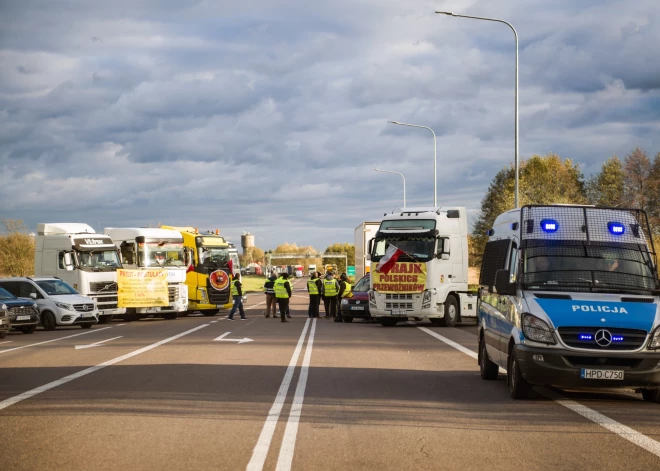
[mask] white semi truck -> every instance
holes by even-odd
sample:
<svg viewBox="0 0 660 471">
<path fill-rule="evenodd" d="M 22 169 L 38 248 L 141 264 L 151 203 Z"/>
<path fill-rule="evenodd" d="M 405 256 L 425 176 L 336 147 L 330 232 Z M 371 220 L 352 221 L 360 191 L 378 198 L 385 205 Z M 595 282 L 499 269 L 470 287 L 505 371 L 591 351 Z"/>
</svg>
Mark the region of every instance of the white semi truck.
<svg viewBox="0 0 660 471">
<path fill-rule="evenodd" d="M 374 238 L 369 244 L 371 267 L 369 302 L 371 316 L 375 318 L 384 326 L 392 326 L 409 319 L 419 320 L 428 319 L 436 325 L 453 326 L 460 320 L 476 317 L 477 296 L 468 292 L 468 235 L 467 214 L 464 207 L 437 207 L 433 208 L 407 208 L 385 216 Z M 378 263 L 388 259 L 390 263 L 378 270 Z"/>
<path fill-rule="evenodd" d="M 354 234 L 355 236 L 355 278 L 356 282 L 370 271 L 369 258 L 369 244 L 376 234 L 380 225 L 380 222 L 363 222 L 355 228 Z"/>
<path fill-rule="evenodd" d="M 35 276 L 55 276 L 68 283 L 83 295 L 94 299 L 99 309 L 99 323 L 106 323 L 111 321 L 114 315 L 125 314 L 125 309 L 117 307 L 117 269 L 122 267 L 117 249 L 111 238 L 103 234 L 97 234 L 88 224 L 74 223 L 40 223 L 37 227 L 35 258 Z"/>
<path fill-rule="evenodd" d="M 128 321 L 133 321 L 145 317 L 162 317 L 166 319 L 175 319 L 178 315 L 186 313 L 188 309 L 188 292 L 186 282 L 186 272 L 188 264 L 186 260 L 182 236 L 180 232 L 173 230 L 158 228 L 105 228 L 104 233 L 111 237 L 120 252 L 123 268 L 140 270 L 151 269 L 163 269 L 167 271 L 168 293 L 168 306 L 159 306 L 134 308 L 128 307 L 124 319 Z"/>
</svg>

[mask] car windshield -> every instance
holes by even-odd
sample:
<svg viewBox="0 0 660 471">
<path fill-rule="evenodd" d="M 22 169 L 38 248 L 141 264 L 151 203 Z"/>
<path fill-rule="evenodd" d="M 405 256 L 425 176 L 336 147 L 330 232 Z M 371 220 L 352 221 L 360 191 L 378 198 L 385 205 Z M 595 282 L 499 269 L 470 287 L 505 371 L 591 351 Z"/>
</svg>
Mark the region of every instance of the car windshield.
<svg viewBox="0 0 660 471">
<path fill-rule="evenodd" d="M 628 244 L 614 245 L 588 245 L 574 242 L 565 244 L 554 240 L 552 244 L 539 243 L 525 248 L 523 260 L 523 283 L 526 288 L 538 288 L 572 291 L 589 291 L 625 293 L 646 292 L 653 292 L 660 289 L 655 274 L 655 270 L 651 255 L 646 251 Z"/>
<path fill-rule="evenodd" d="M 3 288 L 0 288 L 0 301 L 3 300 L 13 300 L 17 298 Z"/>
<path fill-rule="evenodd" d="M 168 266 L 177 266 L 181 267 L 185 266 L 184 257 L 184 250 L 183 243 L 159 242 L 138 243 L 138 259 L 140 267 L 154 267 L 158 268 Z"/>
<path fill-rule="evenodd" d="M 118 254 L 116 250 L 100 250 L 96 251 L 76 251 L 77 264 L 79 268 L 88 269 L 95 271 L 107 271 L 114 270 L 121 267 L 121 265 Z"/>
<path fill-rule="evenodd" d="M 35 282 L 47 295 L 52 296 L 63 295 L 80 294 L 75 289 L 66 283 L 60 280 L 40 280 Z"/>
<path fill-rule="evenodd" d="M 364 277 L 358 281 L 353 289 L 354 292 L 367 292 L 369 289 L 369 276 Z"/>
<path fill-rule="evenodd" d="M 377 262 L 384 256 L 388 248 L 393 245 L 405 253 L 399 257 L 399 261 L 412 261 L 427 262 L 433 259 L 435 252 L 436 239 L 432 237 L 388 237 L 375 240 L 373 251 L 371 255 L 371 260 Z"/>
</svg>

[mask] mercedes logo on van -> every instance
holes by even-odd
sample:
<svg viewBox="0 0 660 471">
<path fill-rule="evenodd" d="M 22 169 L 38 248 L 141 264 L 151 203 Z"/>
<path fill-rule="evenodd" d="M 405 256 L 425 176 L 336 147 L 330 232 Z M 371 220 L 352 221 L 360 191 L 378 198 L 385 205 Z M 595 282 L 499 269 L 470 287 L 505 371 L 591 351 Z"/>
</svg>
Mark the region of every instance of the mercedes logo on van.
<svg viewBox="0 0 660 471">
<path fill-rule="evenodd" d="M 84 304 L 83 307 L 83 311 L 88 311 L 89 307 L 87 304 Z"/>
<path fill-rule="evenodd" d="M 601 329 L 596 332 L 595 336 L 595 340 L 598 345 L 602 347 L 608 347 L 612 342 L 612 334 L 607 330 Z"/>
</svg>

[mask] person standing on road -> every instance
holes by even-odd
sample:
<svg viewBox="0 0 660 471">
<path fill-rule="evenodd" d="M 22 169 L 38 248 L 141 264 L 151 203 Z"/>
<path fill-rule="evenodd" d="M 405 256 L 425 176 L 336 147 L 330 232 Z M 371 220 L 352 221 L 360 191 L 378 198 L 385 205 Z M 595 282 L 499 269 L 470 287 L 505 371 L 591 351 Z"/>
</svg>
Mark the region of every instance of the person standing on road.
<svg viewBox="0 0 660 471">
<path fill-rule="evenodd" d="M 349 297 L 352 295 L 352 287 L 350 281 L 345 273 L 342 273 L 340 277 L 338 296 L 338 303 L 341 303 L 341 299 Z M 341 313 L 341 307 L 337 311 L 337 317 L 334 322 L 344 322 Z"/>
<path fill-rule="evenodd" d="M 337 296 L 339 288 L 338 283 L 331 271 L 328 272 L 323 283 L 323 297 L 325 312 L 325 318 L 336 318 L 337 308 Z"/>
<path fill-rule="evenodd" d="M 322 290 L 322 284 L 321 280 L 317 276 L 317 272 L 312 272 L 310 279 L 307 283 L 307 289 L 309 293 L 309 297 L 308 318 L 318 318 L 319 316 L 320 299 Z"/>
<path fill-rule="evenodd" d="M 289 299 L 292 294 L 291 285 L 288 279 L 288 273 L 283 273 L 274 283 L 274 288 L 275 294 L 279 308 L 280 312 L 281 322 L 289 322 L 286 318 L 288 314 L 289 304 Z"/>
<path fill-rule="evenodd" d="M 274 270 L 266 281 L 263 286 L 266 297 L 266 304 L 265 317 L 269 318 L 272 312 L 273 318 L 276 318 L 277 304 L 274 288 L 274 284 L 277 279 L 278 278 Z"/>
<path fill-rule="evenodd" d="M 242 289 L 241 276 L 238 272 L 234 277 L 231 288 L 231 293 L 233 300 L 233 305 L 231 310 L 227 318 L 228 320 L 233 321 L 233 317 L 237 309 L 239 310 L 241 320 L 247 320 L 244 310 L 243 305 L 243 293 Z"/>
</svg>

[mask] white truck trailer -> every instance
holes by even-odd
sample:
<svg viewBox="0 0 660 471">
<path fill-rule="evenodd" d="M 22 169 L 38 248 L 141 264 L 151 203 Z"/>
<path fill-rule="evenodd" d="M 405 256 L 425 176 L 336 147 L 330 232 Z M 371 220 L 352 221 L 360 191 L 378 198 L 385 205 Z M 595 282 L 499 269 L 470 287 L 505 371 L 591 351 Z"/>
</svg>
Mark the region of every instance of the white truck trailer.
<svg viewBox="0 0 660 471">
<path fill-rule="evenodd" d="M 37 227 L 35 258 L 35 276 L 55 276 L 69 284 L 83 295 L 94 299 L 99 309 L 99 323 L 106 323 L 111 321 L 114 315 L 125 314 L 125 309 L 117 307 L 117 269 L 122 267 L 117 249 L 111 238 L 103 234 L 97 234 L 88 224 L 74 223 L 40 223 Z"/>
<path fill-rule="evenodd" d="M 467 214 L 464 207 L 437 207 L 433 208 L 408 208 L 385 216 L 374 238 L 370 243 L 371 269 L 369 301 L 370 314 L 384 326 L 393 326 L 402 321 L 428 319 L 436 325 L 453 326 L 460 320 L 476 317 L 477 296 L 468 292 L 468 237 Z M 377 270 L 379 262 L 386 265 Z"/>
<path fill-rule="evenodd" d="M 369 242 L 375 237 L 381 222 L 363 222 L 355 228 L 354 235 L 355 239 L 355 280 L 356 282 L 370 271 L 369 258 Z"/>
<path fill-rule="evenodd" d="M 168 306 L 160 306 L 135 308 L 127 307 L 124 319 L 128 321 L 133 321 L 145 317 L 162 317 L 166 319 L 174 319 L 180 314 L 186 313 L 188 309 L 188 292 L 186 282 L 186 274 L 187 266 L 182 236 L 180 232 L 173 230 L 157 228 L 105 228 L 103 233 L 111 237 L 120 252 L 123 268 L 140 270 L 151 269 L 162 269 L 167 271 L 168 293 Z"/>
</svg>

